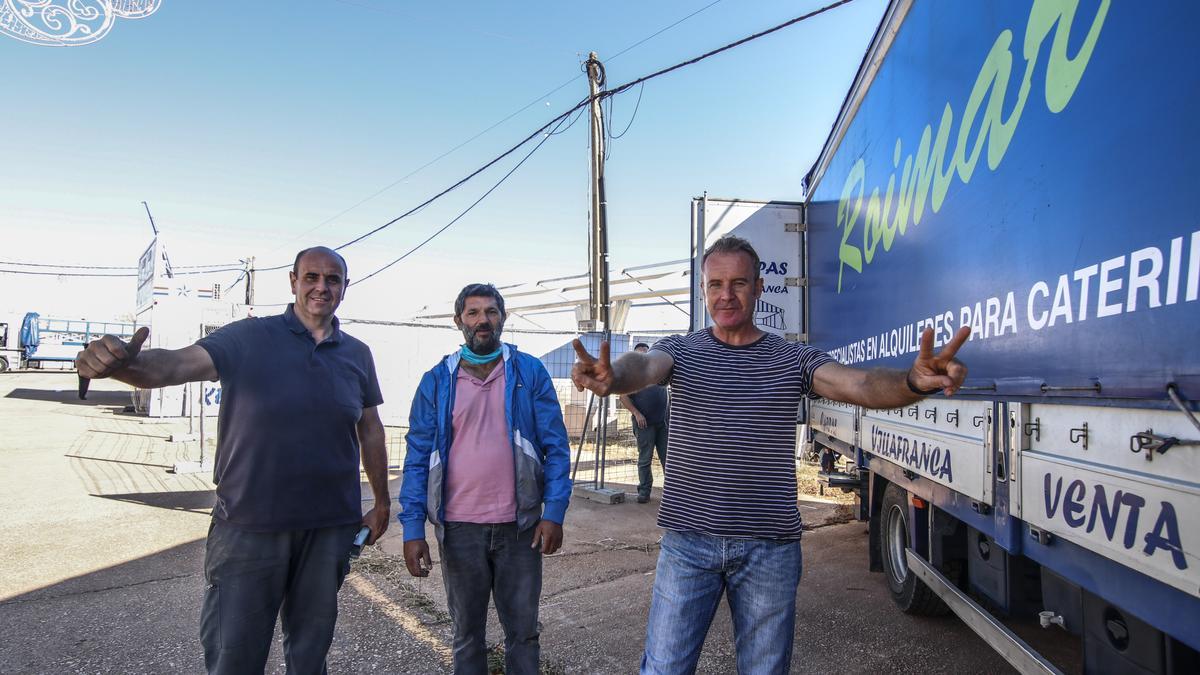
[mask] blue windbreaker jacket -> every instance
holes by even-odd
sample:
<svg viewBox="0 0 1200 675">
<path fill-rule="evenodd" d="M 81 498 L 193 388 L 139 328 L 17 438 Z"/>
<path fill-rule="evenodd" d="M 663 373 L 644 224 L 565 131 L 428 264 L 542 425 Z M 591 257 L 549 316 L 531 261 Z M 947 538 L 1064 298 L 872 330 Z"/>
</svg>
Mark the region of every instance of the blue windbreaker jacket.
<svg viewBox="0 0 1200 675">
<path fill-rule="evenodd" d="M 503 343 L 502 348 L 506 382 L 506 420 L 514 458 L 517 510 L 514 517 L 520 532 L 532 527 L 542 518 L 562 524 L 573 484 L 569 476 L 570 448 L 560 406 L 549 374 L 539 359 L 518 351 L 514 345 Z M 425 518 L 435 525 L 438 538 L 443 536 L 445 466 L 453 439 L 452 418 L 460 354 L 456 352 L 446 357 L 423 376 L 412 404 L 403 479 L 399 497 L 401 512 L 397 515 L 404 528 L 404 540 L 425 539 Z"/>
</svg>

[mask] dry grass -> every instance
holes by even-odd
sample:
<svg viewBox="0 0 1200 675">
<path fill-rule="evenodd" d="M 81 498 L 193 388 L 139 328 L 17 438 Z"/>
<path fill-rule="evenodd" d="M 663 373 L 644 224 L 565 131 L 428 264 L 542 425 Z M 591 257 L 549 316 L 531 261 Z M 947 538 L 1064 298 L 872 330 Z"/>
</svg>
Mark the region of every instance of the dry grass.
<svg viewBox="0 0 1200 675">
<path fill-rule="evenodd" d="M 819 467 L 805 463 L 798 466 L 796 471 L 797 477 L 798 495 L 802 498 L 812 498 L 839 504 L 853 505 L 855 495 L 851 492 L 843 492 L 837 488 L 830 489 L 826 487 L 823 494 L 821 488 L 823 487 L 818 478 Z"/>
</svg>

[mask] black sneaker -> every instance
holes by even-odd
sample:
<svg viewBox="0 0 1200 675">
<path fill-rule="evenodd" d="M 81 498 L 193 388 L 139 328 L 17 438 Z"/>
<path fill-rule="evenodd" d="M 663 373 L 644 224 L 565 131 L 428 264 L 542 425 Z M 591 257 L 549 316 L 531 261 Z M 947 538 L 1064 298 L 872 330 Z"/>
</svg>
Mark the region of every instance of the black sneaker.
<svg viewBox="0 0 1200 675">
<path fill-rule="evenodd" d="M 648 503 L 651 497 L 647 494 L 638 494 L 636 501 L 641 504 Z"/>
</svg>

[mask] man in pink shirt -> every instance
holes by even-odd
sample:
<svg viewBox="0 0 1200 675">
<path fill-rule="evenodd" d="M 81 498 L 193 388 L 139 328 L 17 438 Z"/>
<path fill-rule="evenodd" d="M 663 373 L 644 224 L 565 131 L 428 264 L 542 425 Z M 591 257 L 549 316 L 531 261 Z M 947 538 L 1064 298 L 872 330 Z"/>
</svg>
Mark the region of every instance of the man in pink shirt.
<svg viewBox="0 0 1200 675">
<path fill-rule="evenodd" d="M 500 340 L 505 317 L 503 298 L 491 284 L 472 284 L 463 289 L 455 303 L 455 322 L 466 338 L 463 346 L 424 375 L 412 405 L 400 501 L 406 565 L 413 576 L 426 576 L 432 563 L 425 537 L 425 520 L 434 523 L 454 634 L 454 673 L 487 673 L 485 625 L 489 596 L 493 598 L 505 632 L 505 673 L 537 675 L 540 657 L 538 611 L 542 577 L 542 555 L 556 552 L 562 543 L 562 523 L 571 493 L 569 446 L 560 406 L 548 372 L 539 360 Z"/>
</svg>

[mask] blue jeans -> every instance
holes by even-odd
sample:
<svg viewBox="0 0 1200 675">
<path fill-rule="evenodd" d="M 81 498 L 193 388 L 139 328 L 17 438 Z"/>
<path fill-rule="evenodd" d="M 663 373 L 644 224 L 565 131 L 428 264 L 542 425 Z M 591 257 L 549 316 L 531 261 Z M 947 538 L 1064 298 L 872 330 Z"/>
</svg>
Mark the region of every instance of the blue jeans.
<svg viewBox="0 0 1200 675">
<path fill-rule="evenodd" d="M 795 618 L 795 600 L 802 567 L 800 541 L 726 537 L 668 530 L 663 535 L 656 571 L 641 673 L 670 675 L 694 673 L 709 628 L 723 592 L 727 593 L 734 629 L 738 671 L 741 675 L 788 673 L 790 666 Z"/>
<path fill-rule="evenodd" d="M 488 673 L 485 635 L 489 597 L 493 598 L 505 635 L 505 673 L 512 675 L 538 675 L 540 652 L 538 612 L 542 581 L 542 559 L 540 550 L 532 548 L 534 527 L 518 533 L 516 523 L 486 524 L 447 522 L 440 548 L 443 576 L 453 628 L 453 670 L 456 675 L 475 675 Z"/>
</svg>

